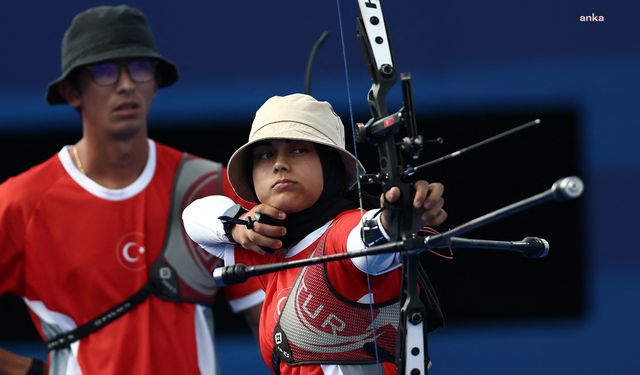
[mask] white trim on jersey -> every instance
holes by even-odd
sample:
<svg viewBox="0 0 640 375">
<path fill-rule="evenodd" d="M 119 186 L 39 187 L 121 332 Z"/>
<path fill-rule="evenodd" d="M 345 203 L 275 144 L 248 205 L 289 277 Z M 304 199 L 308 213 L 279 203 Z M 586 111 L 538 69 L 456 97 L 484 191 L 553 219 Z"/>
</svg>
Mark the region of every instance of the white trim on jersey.
<svg viewBox="0 0 640 375">
<path fill-rule="evenodd" d="M 63 332 L 67 332 L 72 330 L 76 328 L 77 324 L 69 316 L 50 310 L 46 307 L 42 301 L 32 301 L 25 297 L 23 297 L 24 302 L 30 309 L 33 312 L 38 316 L 40 320 L 49 325 L 54 325 L 59 328 Z"/>
<path fill-rule="evenodd" d="M 42 330 L 49 335 L 55 335 L 75 329 L 78 325 L 70 317 L 64 314 L 50 310 L 46 307 L 42 301 L 30 300 L 24 296 L 23 299 L 28 308 L 41 320 Z M 60 361 L 57 367 L 51 370 L 52 373 L 59 373 L 63 371 L 63 375 L 82 375 L 82 371 L 78 362 L 78 354 L 80 341 L 76 341 L 70 344 L 70 350 L 60 351 L 50 354 L 61 356 L 60 358 L 66 357 L 66 362 L 63 360 Z"/>
<path fill-rule="evenodd" d="M 217 361 L 218 360 L 215 349 L 215 339 L 212 331 L 213 327 L 213 315 L 211 309 L 197 304 L 194 313 L 194 319 L 196 338 L 197 357 L 199 369 L 201 374 L 218 374 Z"/>
<path fill-rule="evenodd" d="M 58 156 L 62 165 L 66 171 L 75 182 L 91 194 L 99 198 L 112 201 L 119 201 L 128 199 L 136 195 L 141 192 L 146 188 L 153 178 L 156 166 L 156 149 L 155 142 L 147 138 L 149 152 L 147 161 L 144 169 L 138 178 L 131 184 L 121 189 L 111 189 L 103 187 L 78 170 L 72 159 L 70 154 L 72 146 L 65 146 L 58 152 Z"/>
<path fill-rule="evenodd" d="M 83 372 L 79 364 L 78 360 L 78 356 L 80 341 L 75 342 L 70 344 L 72 355 L 68 356 L 66 367 L 66 375 L 83 375 Z"/>
<path fill-rule="evenodd" d="M 265 298 L 265 294 L 264 290 L 256 290 L 256 291 L 244 297 L 232 300 L 228 300 L 228 304 L 230 305 L 232 312 L 237 313 L 247 309 L 256 305 L 262 302 Z"/>
<path fill-rule="evenodd" d="M 363 365 L 348 365 L 326 364 L 320 365 L 324 375 L 363 375 L 375 373 L 376 374 L 383 374 L 383 369 L 379 364 Z"/>
<path fill-rule="evenodd" d="M 315 230 L 306 236 L 294 246 L 289 249 L 286 254 L 285 258 L 290 258 L 296 255 L 305 249 L 309 246 L 321 236 L 327 229 L 333 220 L 330 220 L 321 227 Z"/>
</svg>

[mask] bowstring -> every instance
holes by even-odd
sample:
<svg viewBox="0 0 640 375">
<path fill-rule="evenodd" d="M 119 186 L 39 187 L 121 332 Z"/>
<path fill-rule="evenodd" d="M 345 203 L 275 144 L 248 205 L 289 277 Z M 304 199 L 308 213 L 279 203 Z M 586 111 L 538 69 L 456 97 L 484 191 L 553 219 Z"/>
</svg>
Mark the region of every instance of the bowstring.
<svg viewBox="0 0 640 375">
<path fill-rule="evenodd" d="M 349 113 L 353 144 L 354 156 L 359 160 L 356 136 L 356 130 L 353 111 L 349 78 L 349 73 L 346 54 L 346 48 L 344 38 L 343 21 L 341 11 L 340 0 L 336 0 L 339 28 L 340 32 L 341 46 L 344 68 L 347 94 Z M 373 308 L 374 298 L 371 286 L 370 274 L 366 273 L 369 308 L 376 363 L 381 364 L 379 357 L 374 313 Z M 360 222 L 363 222 L 364 209 L 362 187 L 359 176 L 359 169 L 356 162 L 356 167 L 357 175 L 356 182 L 359 206 L 361 218 Z M 368 256 L 365 256 L 365 266 L 369 270 Z M 378 374 L 382 373 L 381 367 L 378 367 Z M 364 243 L 364 238 L 362 232 L 361 235 Z"/>
</svg>

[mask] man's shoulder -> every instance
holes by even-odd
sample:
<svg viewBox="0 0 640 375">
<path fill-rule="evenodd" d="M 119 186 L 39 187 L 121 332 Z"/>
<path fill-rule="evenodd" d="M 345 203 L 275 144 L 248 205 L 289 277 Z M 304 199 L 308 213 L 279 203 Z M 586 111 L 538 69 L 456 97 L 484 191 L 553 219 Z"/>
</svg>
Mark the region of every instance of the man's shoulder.
<svg viewBox="0 0 640 375">
<path fill-rule="evenodd" d="M 224 166 L 219 162 L 194 154 L 184 151 L 179 150 L 174 147 L 154 141 L 156 146 L 157 154 L 159 158 L 168 158 L 180 161 L 185 154 L 191 160 L 199 160 L 208 161 L 218 165 L 221 169 L 225 170 Z"/>
<path fill-rule="evenodd" d="M 156 147 L 156 152 L 158 157 L 167 157 L 179 159 L 183 156 L 183 152 L 171 146 L 163 144 L 159 142 L 155 141 L 153 141 Z"/>
<path fill-rule="evenodd" d="M 7 186 L 30 184 L 36 183 L 41 184 L 52 177 L 57 177 L 61 175 L 63 171 L 63 169 L 57 154 L 55 154 L 45 161 L 32 167 L 25 171 L 17 175 L 10 177 L 4 182 L 0 184 L 1 187 Z"/>
<path fill-rule="evenodd" d="M 24 201 L 29 200 L 37 200 L 43 194 L 65 174 L 65 172 L 56 153 L 47 160 L 15 176 L 9 178 L 4 182 L 0 184 L 0 200 Z"/>
</svg>

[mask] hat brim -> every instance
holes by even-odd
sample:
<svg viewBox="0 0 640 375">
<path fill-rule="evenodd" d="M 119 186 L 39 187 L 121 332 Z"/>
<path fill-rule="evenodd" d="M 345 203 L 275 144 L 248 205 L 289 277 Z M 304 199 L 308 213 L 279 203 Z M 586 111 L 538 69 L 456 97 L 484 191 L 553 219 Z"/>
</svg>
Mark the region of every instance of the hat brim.
<svg viewBox="0 0 640 375">
<path fill-rule="evenodd" d="M 341 158 L 347 174 L 347 181 L 350 188 L 357 183 L 358 177 L 366 173 L 365 169 L 358 159 L 349 152 L 331 143 L 318 140 L 314 141 L 310 141 L 307 134 L 302 133 L 298 135 L 292 134 L 280 137 L 276 136 L 256 139 L 247 143 L 234 152 L 228 162 L 227 171 L 228 178 L 236 194 L 244 200 L 251 202 L 255 202 L 254 191 L 247 174 L 252 172 L 247 169 L 249 155 L 254 144 L 267 140 L 274 139 L 286 139 L 307 141 L 327 146 L 335 150 Z"/>
<path fill-rule="evenodd" d="M 176 65 L 172 62 L 166 59 L 153 50 L 136 46 L 130 46 L 122 48 L 108 51 L 101 54 L 95 54 L 83 59 L 79 59 L 76 63 L 66 69 L 59 78 L 49 83 L 47 87 L 46 100 L 49 105 L 64 104 L 68 103 L 59 91 L 59 84 L 68 78 L 73 71 L 84 66 L 108 60 L 128 58 L 153 58 L 159 62 L 157 69 L 160 76 L 159 87 L 166 87 L 171 85 L 176 82 L 179 76 Z"/>
</svg>

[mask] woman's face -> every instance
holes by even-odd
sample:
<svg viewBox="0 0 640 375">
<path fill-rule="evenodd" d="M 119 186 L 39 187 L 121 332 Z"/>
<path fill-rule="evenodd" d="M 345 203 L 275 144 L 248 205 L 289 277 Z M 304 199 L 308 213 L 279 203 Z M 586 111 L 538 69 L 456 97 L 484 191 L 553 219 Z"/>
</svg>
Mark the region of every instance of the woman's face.
<svg viewBox="0 0 640 375">
<path fill-rule="evenodd" d="M 253 148 L 253 181 L 256 194 L 260 202 L 268 204 L 288 213 L 295 213 L 311 207 L 319 198 L 323 190 L 323 173 L 321 163 L 313 143 L 306 141 L 275 139 L 262 142 Z"/>
</svg>

